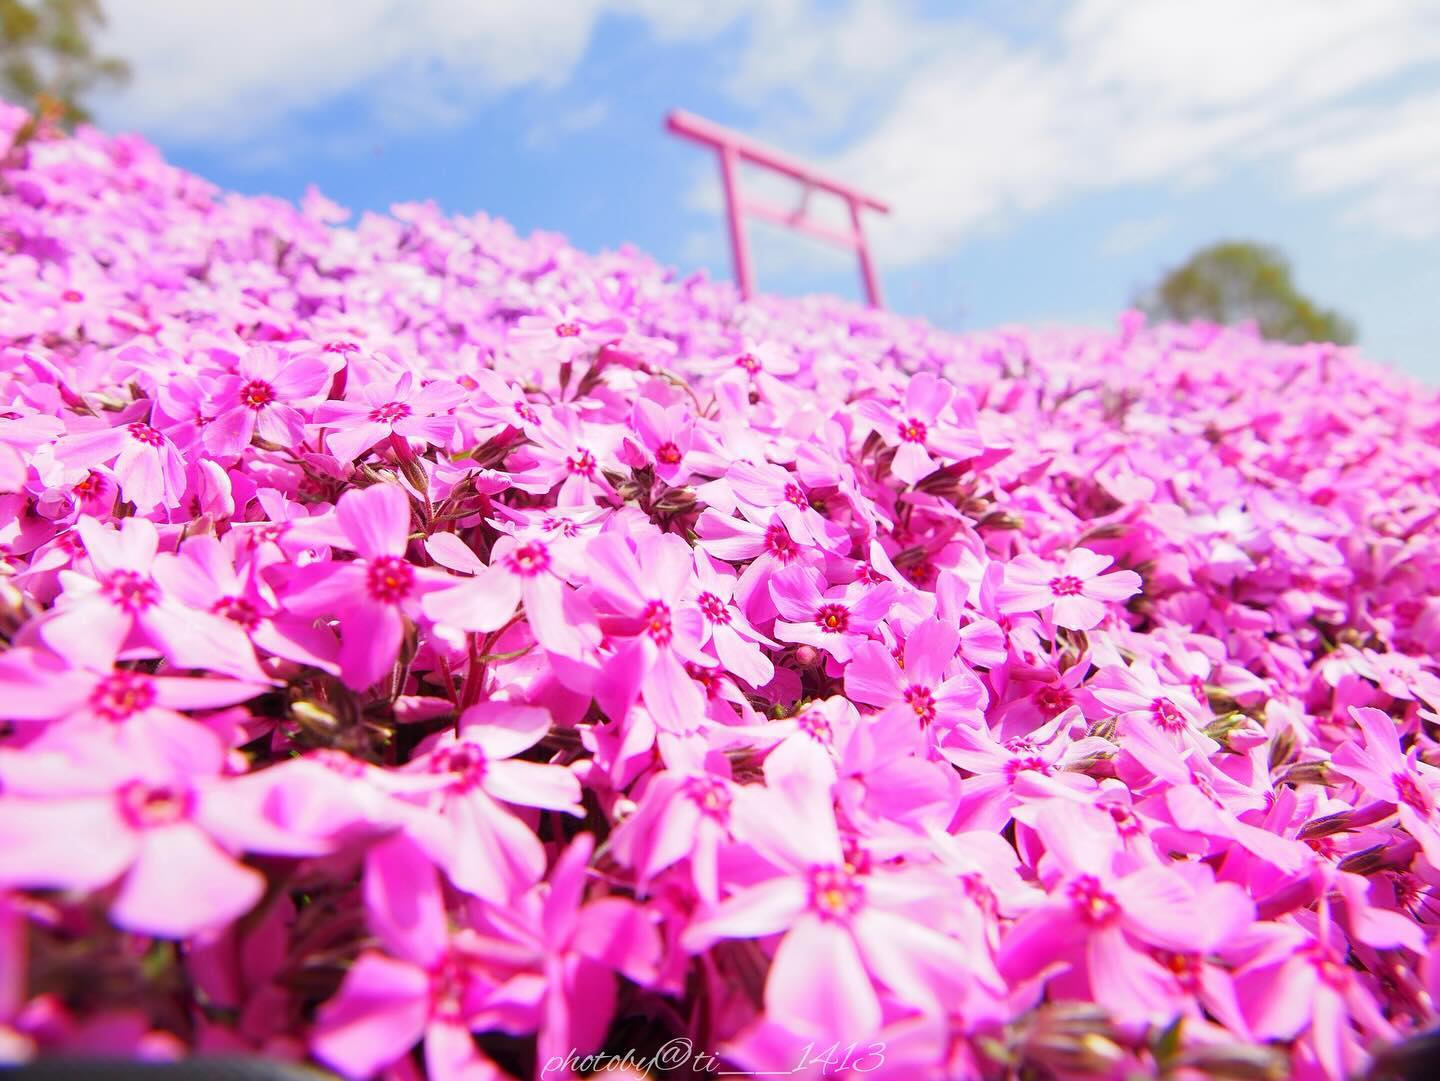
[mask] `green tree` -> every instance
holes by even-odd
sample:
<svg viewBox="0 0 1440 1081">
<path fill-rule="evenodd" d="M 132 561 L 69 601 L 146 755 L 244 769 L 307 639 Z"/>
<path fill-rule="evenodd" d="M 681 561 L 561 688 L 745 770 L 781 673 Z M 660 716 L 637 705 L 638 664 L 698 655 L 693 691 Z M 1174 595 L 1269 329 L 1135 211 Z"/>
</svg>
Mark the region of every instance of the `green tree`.
<svg viewBox="0 0 1440 1081">
<path fill-rule="evenodd" d="M 92 35 L 106 24 L 99 0 L 0 0 L 0 97 L 46 113 L 68 127 L 91 117 L 83 102 L 90 91 L 99 86 L 122 83 L 130 72 L 123 60 L 96 53 Z"/>
<path fill-rule="evenodd" d="M 1168 272 L 1154 287 L 1138 298 L 1135 304 L 1153 318 L 1179 321 L 1204 320 L 1228 325 L 1254 319 L 1263 337 L 1281 341 L 1352 343 L 1356 335 L 1355 324 L 1337 311 L 1322 307 L 1300 293 L 1293 282 L 1290 264 L 1279 250 L 1250 242 L 1224 241 L 1197 251 L 1185 264 Z"/>
</svg>

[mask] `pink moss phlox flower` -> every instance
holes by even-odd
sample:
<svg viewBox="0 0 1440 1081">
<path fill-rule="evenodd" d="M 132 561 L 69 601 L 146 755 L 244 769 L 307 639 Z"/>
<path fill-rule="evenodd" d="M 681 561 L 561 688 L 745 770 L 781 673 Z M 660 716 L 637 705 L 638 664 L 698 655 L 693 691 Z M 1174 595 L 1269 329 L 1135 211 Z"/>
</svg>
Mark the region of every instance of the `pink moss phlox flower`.
<svg viewBox="0 0 1440 1081">
<path fill-rule="evenodd" d="M 217 709 L 246 701 L 270 690 L 268 684 L 215 677 L 203 678 L 151 675 L 143 671 L 108 667 L 96 670 L 70 664 L 51 654 L 21 647 L 0 655 L 0 691 L 7 720 L 32 732 L 25 746 L 33 750 L 63 750 L 74 746 L 104 747 L 125 761 L 173 764 L 178 769 L 218 770 L 227 749 L 216 732 L 184 716 L 184 711 Z"/>
<path fill-rule="evenodd" d="M 1125 854 L 1110 814 L 1064 801 L 1053 801 L 1040 808 L 1035 827 L 1045 847 L 1045 875 L 1050 901 L 1021 917 L 1003 943 L 1000 968 L 1011 978 L 1039 972 L 1059 958 L 1071 967 L 1056 977 L 1062 987 L 1080 989 L 1122 1019 L 1166 1022 L 1179 1012 L 1184 992 L 1172 973 L 1154 959 L 1152 949 L 1207 953 L 1225 944 L 1253 918 L 1253 905 L 1238 886 L 1207 879 L 1208 869 L 1139 864 Z"/>
<path fill-rule="evenodd" d="M 774 636 L 783 641 L 803 643 L 825 650 L 837 661 L 843 663 L 850 661 L 859 645 L 868 640 L 877 625 L 888 613 L 895 598 L 895 587 L 889 582 L 876 585 L 860 582 L 847 586 L 827 589 L 820 573 L 803 566 L 777 571 L 770 579 L 770 593 L 782 618 L 775 623 Z"/>
<path fill-rule="evenodd" d="M 244 801 L 230 798 L 226 779 L 192 759 L 185 768 L 119 760 L 104 747 L 68 749 L 63 755 L 41 752 L 0 764 L 0 885 L 90 891 L 115 883 L 118 888 L 108 907 L 110 919 L 129 930 L 169 938 L 182 938 L 220 927 L 244 914 L 263 894 L 266 877 L 236 860 L 240 851 L 305 854 L 309 846 L 276 829 Z"/>
<path fill-rule="evenodd" d="M 921 726 L 934 726 L 938 733 L 960 724 L 973 726 L 982 722 L 989 696 L 982 682 L 957 656 L 960 646 L 960 631 L 955 625 L 932 618 L 918 624 L 908 635 L 900 659 L 880 642 L 863 642 L 855 648 L 853 659 L 844 672 L 846 692 L 854 700 L 884 709 L 908 713 Z"/>
<path fill-rule="evenodd" d="M 220 614 L 190 608 L 166 590 L 155 576 L 160 535 L 153 523 L 143 519 L 125 519 L 117 531 L 85 516 L 75 525 L 94 576 L 63 570 L 60 575 L 64 590 L 54 610 L 36 628 L 39 638 L 61 656 L 96 670 L 109 666 L 117 656 L 126 656 L 149 647 L 158 650 L 180 667 L 205 669 L 242 678 L 264 679 L 248 637 L 240 627 Z"/>
<path fill-rule="evenodd" d="M 678 536 L 655 533 L 634 543 L 618 533 L 607 533 L 589 540 L 585 550 L 591 589 L 601 613 L 601 625 L 614 650 L 600 671 L 594 692 L 609 716 L 623 718 L 639 696 L 664 730 L 679 733 L 693 729 L 704 712 L 703 694 L 686 670 L 685 663 L 703 663 L 706 659 L 700 648 L 707 620 L 698 604 L 686 603 L 695 571 L 693 552 Z"/>
<path fill-rule="evenodd" d="M 164 434 L 141 419 L 134 418 L 111 427 L 74 430 L 54 444 L 54 457 L 66 466 L 86 470 L 105 465 L 112 467 L 122 495 L 142 513 L 149 513 L 158 507 L 173 508 L 180 506 L 186 489 L 185 461 L 176 445 Z"/>
<path fill-rule="evenodd" d="M 428 446 L 446 446 L 455 428 L 453 409 L 464 396 L 464 390 L 453 383 L 434 381 L 421 385 L 413 374 L 406 372 L 394 380 L 382 378 L 372 382 L 347 383 L 347 399 L 323 401 L 313 411 L 313 425 L 326 430 L 326 447 L 341 461 L 352 461 L 382 440 L 398 437 Z"/>
<path fill-rule="evenodd" d="M 336 364 L 317 354 L 292 356 L 277 347 L 261 345 L 246 351 L 239 359 L 233 373 L 217 378 L 210 392 L 210 422 L 204 427 L 203 441 L 209 452 L 225 458 L 237 455 L 255 438 L 282 448 L 298 448 L 304 440 L 307 407 L 329 386 Z"/>
<path fill-rule="evenodd" d="M 721 938 L 757 938 L 781 933 L 765 984 L 766 1010 L 795 1032 L 821 1039 L 866 1039 L 877 1033 L 883 1017 L 878 984 L 924 1010 L 941 1011 L 942 1003 L 964 993 L 973 977 L 960 944 L 904 913 L 902 898 L 912 903 L 924 897 L 924 885 L 899 874 L 858 867 L 848 861 L 827 789 L 813 784 L 813 776 L 795 772 L 777 788 L 751 793 L 734 810 L 743 819 L 736 831 L 763 861 L 753 869 L 750 882 L 686 928 L 682 942 L 693 952 Z"/>
<path fill-rule="evenodd" d="M 1124 570 L 1101 573 L 1114 559 L 1083 548 L 1074 548 L 1058 566 L 1037 556 L 1023 553 L 1006 565 L 1004 583 L 997 596 L 1003 612 L 1049 611 L 1056 625 L 1074 630 L 1089 630 L 1099 625 L 1106 617 L 1106 605 L 1126 600 L 1141 591 L 1141 579 L 1134 571 Z"/>
<path fill-rule="evenodd" d="M 286 611 L 300 617 L 338 621 L 341 638 L 339 667 L 347 685 L 360 690 L 373 684 L 389 671 L 399 652 L 407 621 L 420 619 L 422 597 L 449 584 L 449 576 L 411 563 L 406 557 L 411 519 L 410 501 L 403 491 L 394 485 L 382 484 L 346 492 L 335 508 L 333 519 L 324 523 L 310 519 L 304 528 L 358 554 L 356 560 L 324 562 L 301 568 L 283 600 Z"/>
<path fill-rule="evenodd" d="M 1414 747 L 1407 753 L 1402 752 L 1398 727 L 1394 719 L 1379 709 L 1351 707 L 1350 713 L 1360 729 L 1362 741 L 1348 740 L 1331 755 L 1331 767 L 1353 781 L 1367 797 L 1394 805 L 1402 825 L 1421 846 L 1428 860 L 1440 868 L 1440 769 L 1420 760 L 1418 748 Z"/>
<path fill-rule="evenodd" d="M 440 814 L 449 831 L 438 845 L 427 845 L 432 857 L 459 889 L 501 902 L 535 883 L 545 872 L 544 848 L 532 828 L 505 807 L 509 805 L 580 814 L 580 785 L 574 773 L 564 768 L 515 758 L 541 740 L 552 725 L 550 715 L 544 709 L 491 700 L 469 708 L 462 716 L 459 734 L 447 732 L 428 740 L 403 773 L 433 777 L 435 785 L 407 796 Z"/>
<path fill-rule="evenodd" d="M 468 948 L 471 934 L 450 932 L 438 875 L 423 852 L 399 835 L 372 847 L 366 858 L 364 882 L 367 916 L 384 949 L 367 950 L 349 967 L 338 993 L 321 1006 L 309 1043 L 317 1058 L 350 1079 L 365 1079 L 404 1056 L 423 1039 L 427 1075 L 437 1081 L 499 1081 L 504 1075 L 477 1050 L 469 1031 L 481 1027 L 476 1018 L 493 984 Z"/>
<path fill-rule="evenodd" d="M 521 604 L 533 634 L 543 647 L 559 655 L 580 657 L 598 645 L 600 634 L 588 604 L 565 585 L 582 563 L 583 544 L 564 536 L 531 530 L 501 537 L 492 548 L 487 566 L 454 534 L 433 534 L 425 545 L 434 561 L 455 571 L 475 576 L 470 580 L 426 594 L 422 604 L 426 616 L 436 622 L 468 631 L 498 631 L 513 620 Z"/>
<path fill-rule="evenodd" d="M 904 483 L 913 485 L 925 477 L 946 460 L 963 460 L 979 454 L 986 447 L 976 433 L 963 430 L 947 412 L 954 394 L 954 387 L 928 372 L 922 372 L 910 378 L 902 400 L 891 405 L 872 398 L 858 402 L 856 413 L 863 423 L 880 435 L 887 445 L 897 447 L 890 471 Z"/>
</svg>

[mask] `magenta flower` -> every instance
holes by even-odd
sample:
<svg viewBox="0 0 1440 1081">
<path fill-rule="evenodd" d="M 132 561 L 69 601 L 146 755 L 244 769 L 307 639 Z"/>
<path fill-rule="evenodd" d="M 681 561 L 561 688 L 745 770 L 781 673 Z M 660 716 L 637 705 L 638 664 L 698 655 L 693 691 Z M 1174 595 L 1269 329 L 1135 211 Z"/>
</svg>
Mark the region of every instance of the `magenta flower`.
<svg viewBox="0 0 1440 1081">
<path fill-rule="evenodd" d="M 1119 1019 L 1166 1023 L 1180 1011 L 1184 993 L 1173 975 L 1152 958 L 1151 949 L 1207 953 L 1227 942 L 1253 918 L 1253 906 L 1238 887 L 1162 865 L 1128 866 L 1111 816 L 1093 808 L 1051 801 L 1040 808 L 1034 825 L 1047 853 L 1049 901 L 1019 919 L 1001 947 L 1000 968 L 1012 981 L 1037 974 L 1058 960 L 1071 966 L 1065 976 L 1052 981 L 1052 992 L 1068 998 L 1068 987 L 1099 1003 Z"/>
<path fill-rule="evenodd" d="M 446 446 L 456 426 L 452 410 L 464 396 L 464 390 L 455 384 L 437 381 L 417 386 L 415 377 L 407 372 L 396 380 L 347 385 L 347 399 L 343 401 L 324 401 L 314 409 L 314 426 L 326 429 L 326 447 L 341 460 L 351 461 L 384 439 L 397 437 L 418 442 L 426 446 Z"/>
<path fill-rule="evenodd" d="M 192 610 L 166 591 L 154 576 L 159 538 L 155 525 L 144 519 L 125 519 L 120 530 L 110 529 L 85 516 L 75 526 L 95 576 L 91 577 L 72 571 L 60 572 L 64 590 L 54 610 L 36 628 L 39 637 L 55 652 L 95 671 L 109 668 L 116 657 L 147 648 L 157 649 L 178 666 L 204 669 L 248 679 L 264 679 L 248 637 L 234 622 L 212 612 Z"/>
<path fill-rule="evenodd" d="M 58 440 L 53 447 L 56 459 L 69 467 L 88 470 L 103 465 L 112 465 L 122 494 L 143 514 L 157 507 L 174 508 L 180 506 L 186 489 L 186 472 L 184 460 L 176 446 L 163 434 L 143 421 L 132 420 L 113 427 L 74 432 Z"/>
<path fill-rule="evenodd" d="M 1361 729 L 1362 742 L 1347 740 L 1330 758 L 1333 768 L 1356 783 L 1368 798 L 1394 805 L 1402 825 L 1419 844 L 1432 864 L 1440 867 L 1440 769 L 1419 760 L 1418 748 L 1402 753 L 1397 725 L 1393 719 L 1379 709 L 1351 707 L 1350 713 Z"/>
<path fill-rule="evenodd" d="M 332 521 L 308 520 L 303 526 L 310 534 L 350 548 L 360 557 L 352 561 L 321 563 L 302 568 L 284 599 L 285 608 L 294 615 L 338 621 L 341 635 L 340 670 L 346 684 L 359 690 L 370 686 L 388 672 L 397 658 L 407 619 L 420 619 L 423 596 L 450 583 L 447 575 L 411 564 L 405 557 L 410 525 L 410 499 L 395 485 L 383 484 L 347 492 L 337 504 Z"/>
<path fill-rule="evenodd" d="M 1056 625 L 1075 630 L 1089 630 L 1099 625 L 1105 617 L 1107 604 L 1125 600 L 1141 591 L 1141 579 L 1134 571 L 1124 570 L 1101 573 L 1114 560 L 1083 548 L 1074 548 L 1058 567 L 1034 555 L 1020 555 L 1006 566 L 1004 582 L 997 597 L 1003 612 L 1049 611 Z"/>
<path fill-rule="evenodd" d="M 762 846 L 763 861 L 755 864 L 748 884 L 688 926 L 682 940 L 687 951 L 703 950 L 718 938 L 756 938 L 782 933 L 764 987 L 766 1011 L 792 1031 L 819 1039 L 866 1040 L 879 1030 L 883 1013 L 877 984 L 902 996 L 911 1006 L 937 1012 L 964 996 L 973 977 L 963 946 L 902 911 L 895 903 L 902 897 L 915 898 L 918 885 L 897 874 L 864 870 L 847 861 L 828 796 L 796 775 L 794 787 L 754 793 L 735 808 L 743 817 L 742 837 Z"/>
<path fill-rule="evenodd" d="M 801 566 L 776 572 L 771 578 L 770 589 L 776 607 L 783 618 L 775 623 L 775 636 L 782 641 L 803 643 L 825 650 L 840 663 L 850 661 L 859 645 L 868 640 L 876 625 L 889 613 L 896 591 L 891 583 L 872 585 L 862 582 L 826 590 L 820 573 Z"/>
<path fill-rule="evenodd" d="M 595 353 L 602 346 L 617 340 L 626 330 L 626 322 L 599 308 L 568 309 L 554 305 L 545 305 L 538 313 L 522 316 L 508 332 L 506 343 L 509 348 L 530 358 L 556 363 L 569 363 Z"/>
<path fill-rule="evenodd" d="M 713 906 L 720 900 L 719 852 L 730 837 L 730 817 L 737 787 L 727 778 L 706 773 L 661 772 L 651 778 L 634 814 L 627 818 L 612 837 L 611 848 L 617 858 L 636 869 L 640 889 L 645 891 L 654 877 L 683 860 L 687 861 L 691 881 L 701 900 Z"/>
<path fill-rule="evenodd" d="M 935 726 L 937 733 L 959 725 L 973 726 L 982 723 L 989 696 L 980 680 L 957 657 L 961 636 L 957 627 L 933 618 L 918 624 L 905 641 L 902 666 L 895 655 L 880 642 L 863 642 L 855 648 L 853 660 L 845 669 L 845 692 L 854 700 L 888 710 L 910 714 L 921 726 Z"/>
<path fill-rule="evenodd" d="M 692 602 L 705 619 L 699 645 L 703 646 L 708 642 L 723 668 L 753 687 L 762 687 L 774 677 L 774 666 L 760 647 L 776 645 L 756 630 L 734 604 L 733 597 L 738 578 L 719 561 L 702 553 L 696 553 Z"/>
<path fill-rule="evenodd" d="M 545 871 L 545 854 L 539 839 L 530 827 L 504 808 L 506 804 L 579 814 L 580 785 L 574 774 L 562 767 L 520 760 L 514 757 L 535 745 L 550 729 L 551 719 L 546 710 L 493 700 L 470 708 L 462 715 L 459 734 L 449 731 L 428 742 L 404 772 L 434 777 L 435 787 L 421 790 L 409 798 L 436 812 L 449 833 L 439 844 L 425 846 L 457 888 L 501 903 L 537 882 Z"/>
<path fill-rule="evenodd" d="M 674 405 L 667 408 L 647 399 L 638 399 L 634 408 L 634 428 L 640 444 L 657 477 L 671 485 L 683 485 L 690 477 L 690 467 L 686 460 L 693 442 L 693 421 L 684 405 Z"/>
<path fill-rule="evenodd" d="M 608 612 L 602 613 L 601 626 L 615 650 L 604 666 L 594 687 L 597 700 L 611 717 L 623 719 L 639 696 L 664 730 L 677 733 L 691 731 L 705 712 L 702 693 L 685 669 L 685 662 L 699 663 L 707 659 L 700 651 L 705 619 L 699 607 L 684 604 L 695 568 L 690 547 L 674 535 L 652 535 L 634 546 L 619 534 L 609 533 L 593 538 L 585 548 L 585 560 L 590 567 L 591 590 Z"/>
<path fill-rule="evenodd" d="M 616 440 L 614 433 L 598 426 L 585 423 L 573 409 L 561 407 L 552 411 L 535 429 L 532 446 L 526 449 L 532 465 L 513 475 L 513 484 L 541 496 L 559 487 L 555 502 L 562 507 L 579 507 L 588 505 L 593 499 L 614 497 L 614 490 L 603 471 L 612 458 Z"/>
<path fill-rule="evenodd" d="M 1111 666 L 1101 670 L 1087 685 L 1087 689 L 1099 703 L 1115 713 L 1121 734 L 1129 739 L 1163 747 L 1190 748 L 1208 756 L 1217 749 L 1216 743 L 1201 731 L 1208 711 L 1198 703 L 1189 687 L 1161 682 L 1159 677 L 1151 668 L 1139 665 L 1131 667 Z"/>
<path fill-rule="evenodd" d="M 396 837 L 374 846 L 367 855 L 365 874 L 366 911 L 385 951 L 367 950 L 352 963 L 337 994 L 320 1008 L 309 1044 L 317 1058 L 349 1078 L 364 1079 L 403 1057 L 423 1038 L 427 1075 L 437 1081 L 477 1081 L 502 1077 L 497 1068 L 480 1054 L 469 1033 L 493 985 L 467 947 L 473 934 L 450 935 L 438 876 L 426 857 L 403 837 Z"/>
<path fill-rule="evenodd" d="M 117 925 L 141 933 L 177 939 L 220 927 L 248 911 L 264 892 L 265 876 L 237 861 L 235 853 L 245 850 L 291 854 L 308 850 L 255 815 L 246 802 L 230 799 L 226 780 L 192 760 L 186 771 L 136 772 L 100 748 L 77 748 L 51 761 L 36 755 L 3 764 L 4 793 L 0 795 L 0 884 L 20 887 L 92 891 L 116 882 L 117 888 L 108 915 Z"/>
<path fill-rule="evenodd" d="M 157 582 L 171 595 L 196 610 L 222 616 L 240 628 L 258 648 L 272 655 L 338 674 L 336 641 L 330 633 L 283 612 L 273 592 L 256 573 L 258 566 L 252 562 L 243 573 L 237 571 L 222 543 L 204 534 L 187 539 L 179 554 L 160 553 L 153 568 Z"/>
<path fill-rule="evenodd" d="M 577 567 L 578 550 L 572 540 L 529 531 L 523 534 L 502 536 L 491 551 L 491 563 L 487 566 L 453 535 L 436 534 L 427 539 L 427 550 L 439 564 L 474 576 L 471 580 L 425 595 L 422 608 L 430 620 L 468 631 L 498 631 L 514 619 L 521 603 L 536 640 L 549 651 L 576 658 L 599 644 L 599 632 L 585 603 L 564 586 L 566 579 Z"/>
<path fill-rule="evenodd" d="M 239 454 L 257 434 L 262 441 L 284 448 L 297 447 L 303 442 L 306 418 L 303 408 L 329 386 L 336 364 L 328 362 L 323 354 L 309 353 L 291 357 L 273 346 L 258 346 L 248 350 L 238 359 L 234 374 L 217 379 L 210 394 L 212 420 L 204 428 L 203 443 L 210 452 L 227 458 Z"/>
<path fill-rule="evenodd" d="M 864 399 L 857 406 L 857 415 L 896 450 L 890 472 L 907 484 L 915 484 L 933 471 L 946 460 L 961 460 L 978 455 L 986 448 L 976 433 L 962 430 L 953 417 L 947 415 L 955 389 L 931 373 L 921 372 L 910 379 L 902 401 L 889 406 L 874 399 Z"/>
<path fill-rule="evenodd" d="M 214 731 L 181 715 L 186 710 L 212 710 L 246 701 L 268 691 L 268 684 L 212 677 L 205 679 L 155 675 L 127 669 L 73 667 L 51 654 L 20 647 L 0 656 L 0 690 L 7 720 L 28 727 L 35 721 L 40 732 L 26 745 L 30 750 L 65 750 L 77 747 L 106 748 L 121 761 L 148 762 L 159 768 L 168 763 L 178 770 L 219 770 L 227 748 Z"/>
</svg>

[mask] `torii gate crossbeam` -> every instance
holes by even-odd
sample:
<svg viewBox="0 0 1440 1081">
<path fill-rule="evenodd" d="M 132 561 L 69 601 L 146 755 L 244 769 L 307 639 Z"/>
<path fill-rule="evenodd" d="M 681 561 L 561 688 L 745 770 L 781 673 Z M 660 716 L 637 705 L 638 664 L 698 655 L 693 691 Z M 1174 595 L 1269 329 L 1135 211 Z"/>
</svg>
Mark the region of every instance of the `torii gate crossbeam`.
<svg viewBox="0 0 1440 1081">
<path fill-rule="evenodd" d="M 670 132 L 715 149 L 719 160 L 735 277 L 742 296 L 748 300 L 755 294 L 754 279 L 743 219 L 745 213 L 854 251 L 858 258 L 867 301 L 874 308 L 884 307 L 880 285 L 862 228 L 861 209 L 889 213 L 887 203 L 818 173 L 805 164 L 724 127 L 679 109 L 667 116 L 666 126 Z M 745 198 L 740 190 L 738 171 L 742 160 L 794 179 L 804 185 L 805 195 L 800 207 L 792 213 L 762 201 Z M 810 192 L 818 188 L 847 202 L 851 229 L 844 231 L 810 220 L 806 215 Z"/>
</svg>

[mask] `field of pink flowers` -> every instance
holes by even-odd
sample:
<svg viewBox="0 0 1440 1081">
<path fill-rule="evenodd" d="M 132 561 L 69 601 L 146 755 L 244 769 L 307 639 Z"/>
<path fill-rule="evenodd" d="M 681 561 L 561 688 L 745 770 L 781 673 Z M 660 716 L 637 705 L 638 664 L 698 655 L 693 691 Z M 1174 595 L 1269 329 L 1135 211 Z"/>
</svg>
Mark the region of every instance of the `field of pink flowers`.
<svg viewBox="0 0 1440 1081">
<path fill-rule="evenodd" d="M 0 120 L 0 629 L 0 1061 L 61 1054 L 258 1054 L 319 1064 L 349 1079 L 559 1078 L 638 1063 L 658 1077 L 740 1071 L 883 1078 L 1131 1077 L 1345 1078 L 1434 1020 L 1440 973 L 1432 892 L 1440 883 L 1440 399 L 1344 349 L 1267 344 L 1241 331 L 1122 322 L 1117 331 L 953 334 L 831 300 L 738 302 L 730 286 L 677 277 L 635 252 L 585 256 L 559 238 L 413 205 L 355 220 L 316 194 L 301 206 L 220 192 L 132 138 L 38 135 L 12 110 Z"/>
</svg>

